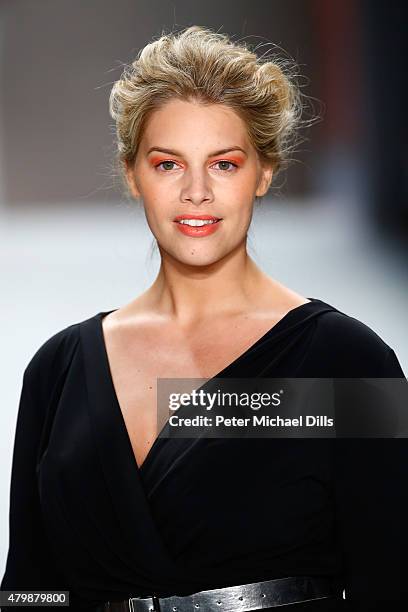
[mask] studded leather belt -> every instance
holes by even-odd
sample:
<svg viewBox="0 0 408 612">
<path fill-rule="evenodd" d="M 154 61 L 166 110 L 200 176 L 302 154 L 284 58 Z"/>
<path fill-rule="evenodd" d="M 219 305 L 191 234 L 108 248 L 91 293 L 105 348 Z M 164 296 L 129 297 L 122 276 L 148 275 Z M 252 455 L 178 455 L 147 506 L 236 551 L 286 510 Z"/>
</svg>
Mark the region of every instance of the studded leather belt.
<svg viewBox="0 0 408 612">
<path fill-rule="evenodd" d="M 325 577 L 295 576 L 247 584 L 214 589 L 197 592 L 187 596 L 177 596 L 161 597 L 154 595 L 146 598 L 134 597 L 118 602 L 106 602 L 102 608 L 103 612 L 241 612 L 281 606 L 314 600 L 328 598 L 342 598 L 342 591 L 334 579 Z"/>
</svg>

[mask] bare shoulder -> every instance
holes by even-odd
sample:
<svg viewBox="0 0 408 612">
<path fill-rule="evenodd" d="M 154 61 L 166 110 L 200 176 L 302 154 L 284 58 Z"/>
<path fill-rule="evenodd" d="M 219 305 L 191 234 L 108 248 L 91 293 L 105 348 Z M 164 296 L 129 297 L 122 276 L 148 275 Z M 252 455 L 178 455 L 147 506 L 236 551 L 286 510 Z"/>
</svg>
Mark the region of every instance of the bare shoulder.
<svg viewBox="0 0 408 612">
<path fill-rule="evenodd" d="M 255 299 L 251 302 L 251 309 L 245 313 L 245 318 L 264 319 L 272 320 L 280 318 L 293 309 L 310 302 L 310 299 L 265 275 L 265 280 Z M 102 319 L 102 324 L 105 331 L 128 331 L 135 328 L 156 331 L 161 327 L 165 327 L 169 319 L 161 313 L 156 312 L 142 295 L 107 315 Z"/>
<path fill-rule="evenodd" d="M 202 320 L 187 324 L 176 322 L 167 314 L 160 313 L 151 305 L 137 300 L 107 315 L 103 320 L 103 331 L 108 352 L 112 361 L 125 370 L 130 370 L 136 362 L 143 371 L 151 373 L 166 372 L 166 376 L 178 376 L 182 372 L 188 372 L 191 377 L 209 376 L 221 370 L 261 337 L 292 310 L 311 301 L 298 293 L 277 285 L 268 283 L 259 290 L 250 302 L 236 308 L 235 312 L 216 315 L 213 310 L 210 321 Z M 212 334 L 207 333 L 211 324 Z"/>
<path fill-rule="evenodd" d="M 142 296 L 137 298 L 105 316 L 102 320 L 102 325 L 104 333 L 113 336 L 131 335 L 132 331 L 138 333 L 139 341 L 141 338 L 140 333 L 144 333 L 148 336 L 149 332 L 157 334 L 158 329 L 165 324 L 165 318 L 160 314 L 146 304 Z"/>
<path fill-rule="evenodd" d="M 259 299 L 260 310 L 264 312 L 266 316 L 274 316 L 279 319 L 290 311 L 302 305 L 310 302 L 310 299 L 284 285 L 278 281 L 270 277 L 265 275 L 265 279 L 262 288 Z"/>
<path fill-rule="evenodd" d="M 176 321 L 168 313 L 158 312 L 151 304 L 141 300 L 137 300 L 105 316 L 103 320 L 103 329 L 107 348 L 113 366 L 117 365 L 116 376 L 121 376 L 124 371 L 132 370 L 137 363 L 139 370 L 155 377 L 159 371 L 166 376 L 188 375 L 192 377 L 211 377 L 213 373 L 221 370 L 260 338 L 291 310 L 312 300 L 283 287 L 267 282 L 262 288 L 260 284 L 242 304 L 234 304 L 234 311 L 216 313 L 215 308 L 211 311 L 211 319 L 203 319 L 185 322 Z"/>
</svg>

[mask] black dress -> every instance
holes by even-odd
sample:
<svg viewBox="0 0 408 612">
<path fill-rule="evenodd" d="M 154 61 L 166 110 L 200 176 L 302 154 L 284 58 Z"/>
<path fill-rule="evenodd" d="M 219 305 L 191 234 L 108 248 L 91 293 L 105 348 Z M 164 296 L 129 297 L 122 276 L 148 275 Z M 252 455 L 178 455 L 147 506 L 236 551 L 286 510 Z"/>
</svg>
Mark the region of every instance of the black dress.
<svg viewBox="0 0 408 612">
<path fill-rule="evenodd" d="M 110 374 L 101 322 L 107 310 L 63 329 L 43 343 L 25 369 L 17 422 L 11 482 L 9 550 L 1 590 L 70 590 L 71 609 L 94 610 L 103 602 L 135 596 L 189 594 L 196 591 L 296 575 L 341 576 L 347 599 L 330 602 L 326 600 L 284 606 L 286 611 L 403 610 L 408 598 L 407 561 L 408 542 L 407 439 L 275 439 L 157 438 L 140 469 L 136 462 Z M 317 298 L 308 298 L 312 301 L 294 308 L 240 356 L 219 373 L 216 377 L 362 377 L 405 378 L 393 349 L 365 324 Z"/>
</svg>

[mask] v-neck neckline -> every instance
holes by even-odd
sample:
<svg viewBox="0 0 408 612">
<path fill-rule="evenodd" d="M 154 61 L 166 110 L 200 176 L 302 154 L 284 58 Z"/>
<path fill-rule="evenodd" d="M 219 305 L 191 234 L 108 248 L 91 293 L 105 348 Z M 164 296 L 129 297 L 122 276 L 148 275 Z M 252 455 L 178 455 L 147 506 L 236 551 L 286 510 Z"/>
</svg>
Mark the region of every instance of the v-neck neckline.
<svg viewBox="0 0 408 612">
<path fill-rule="evenodd" d="M 168 424 L 168 418 L 158 433 L 142 463 L 139 465 L 136 459 L 130 437 L 116 391 L 113 381 L 105 339 L 103 331 L 102 321 L 103 317 L 119 309 L 113 309 L 108 311 L 102 311 L 98 313 L 93 317 L 96 321 L 97 325 L 97 331 L 102 349 L 103 373 L 108 384 L 114 409 L 118 414 L 123 432 L 128 442 L 128 445 L 132 452 L 137 471 L 142 474 L 146 468 Z M 322 305 L 328 305 L 321 300 L 311 297 L 306 298 L 311 301 L 299 305 L 291 309 L 280 319 L 245 350 L 226 366 L 212 377 L 208 379 L 207 384 L 218 378 L 222 378 L 227 372 L 238 365 L 251 352 L 277 332 L 294 316 L 313 304 L 319 303 Z M 182 410 L 183 406 L 177 410 Z"/>
</svg>

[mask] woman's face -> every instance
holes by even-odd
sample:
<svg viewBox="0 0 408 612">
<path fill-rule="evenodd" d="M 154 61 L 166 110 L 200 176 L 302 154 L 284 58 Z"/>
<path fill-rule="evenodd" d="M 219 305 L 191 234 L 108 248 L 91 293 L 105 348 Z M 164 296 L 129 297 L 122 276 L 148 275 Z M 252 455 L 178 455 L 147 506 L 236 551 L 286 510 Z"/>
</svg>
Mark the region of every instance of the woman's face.
<svg viewBox="0 0 408 612">
<path fill-rule="evenodd" d="M 153 113 L 147 122 L 134 164 L 127 167 L 127 178 L 133 197 L 142 199 L 148 224 L 157 241 L 162 254 L 167 253 L 183 263 L 193 265 L 208 265 L 216 262 L 245 242 L 252 215 L 254 198 L 265 194 L 272 179 L 272 167 L 262 167 L 255 150 L 248 139 L 245 124 L 237 114 L 225 105 L 205 105 L 173 99 Z M 187 220 L 199 217 L 206 217 L 220 219 L 216 224 L 192 227 L 174 220 L 181 215 Z"/>
</svg>

